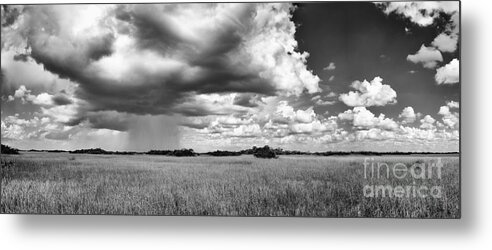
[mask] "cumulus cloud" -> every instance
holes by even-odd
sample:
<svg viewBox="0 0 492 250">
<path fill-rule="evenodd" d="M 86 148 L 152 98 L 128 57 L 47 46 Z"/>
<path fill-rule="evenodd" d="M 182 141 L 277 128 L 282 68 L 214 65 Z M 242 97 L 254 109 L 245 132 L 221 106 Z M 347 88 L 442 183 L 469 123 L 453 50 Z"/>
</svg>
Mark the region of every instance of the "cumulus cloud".
<svg viewBox="0 0 492 250">
<path fill-rule="evenodd" d="M 458 108 L 460 107 L 460 103 L 455 101 L 448 101 L 446 102 L 446 106 L 448 106 L 450 108 Z"/>
<path fill-rule="evenodd" d="M 456 51 L 457 47 L 458 40 L 458 36 L 454 34 L 449 35 L 444 33 L 441 33 L 433 40 L 432 45 L 438 49 L 443 52 L 452 52 Z"/>
<path fill-rule="evenodd" d="M 295 123 L 290 126 L 291 133 L 297 134 L 301 133 L 311 135 L 314 133 L 317 133 L 329 131 L 333 131 L 336 129 L 337 125 L 335 120 L 331 119 L 324 120 L 326 121 L 314 120 L 309 123 Z"/>
<path fill-rule="evenodd" d="M 275 114 L 276 115 L 282 119 L 286 121 L 296 121 L 302 123 L 308 123 L 312 122 L 316 115 L 313 109 L 313 107 L 311 107 L 305 110 L 294 110 L 294 108 L 289 105 L 287 101 L 280 101 Z"/>
<path fill-rule="evenodd" d="M 344 131 L 343 136 L 340 137 L 338 141 L 357 141 L 358 145 L 362 145 L 366 142 L 375 141 L 382 141 L 390 143 L 392 145 L 403 143 L 410 145 L 415 145 L 415 149 L 426 150 L 421 147 L 430 147 L 434 152 L 436 147 L 440 148 L 449 146 L 449 141 L 457 141 L 459 138 L 459 131 L 451 127 L 444 128 L 442 124 L 428 114 L 420 122 L 420 126 L 415 127 L 401 124 L 406 124 L 404 121 L 400 124 L 387 117 L 382 113 L 378 117 L 364 107 L 357 107 L 352 110 L 348 110 L 338 115 L 338 119 L 343 122 L 348 122 L 352 127 Z M 410 113 L 409 108 L 403 113 Z M 369 144 L 368 149 L 373 148 Z M 420 115 L 416 113 L 416 118 Z"/>
<path fill-rule="evenodd" d="M 207 139 L 223 146 L 232 143 L 236 145 L 250 145 L 247 143 L 264 144 L 286 148 L 293 148 L 297 149 L 314 145 L 330 148 L 334 150 L 348 146 L 352 150 L 373 150 L 376 145 L 369 146 L 370 141 L 377 141 L 389 146 L 393 143 L 399 144 L 412 145 L 415 150 L 430 150 L 437 151 L 436 146 L 441 150 L 454 150 L 449 148 L 450 142 L 458 140 L 460 136 L 455 129 L 447 127 L 430 116 L 424 117 L 420 123 L 414 127 L 402 125 L 407 123 L 403 121 L 399 123 L 383 114 L 375 115 L 364 107 L 356 107 L 334 116 L 324 118 L 309 108 L 294 108 L 286 100 L 274 101 L 266 97 L 258 108 L 258 113 L 253 115 L 249 114 L 237 116 L 231 115 L 218 115 L 214 117 L 193 117 L 193 121 L 187 123 L 187 128 L 199 132 L 192 141 L 194 143 L 200 135 Z M 415 119 L 421 115 L 414 111 Z M 456 106 L 456 103 L 448 102 L 450 106 Z M 404 113 L 410 113 L 408 107 Z M 318 100 L 317 96 L 313 96 L 314 100 Z"/>
<path fill-rule="evenodd" d="M 435 19 L 439 18 L 442 13 L 451 14 L 457 13 L 459 10 L 459 1 L 418 1 L 416 2 L 394 2 L 378 3 L 383 9 L 386 14 L 395 13 L 403 16 L 409 19 L 420 26 L 428 26 L 434 23 Z"/>
<path fill-rule="evenodd" d="M 419 146 L 422 146 L 422 141 L 433 141 L 439 138 L 444 138 L 443 133 L 440 132 L 432 129 L 425 129 L 413 127 L 401 127 L 401 132 L 400 130 L 399 136 L 401 139 L 412 140 L 416 140 L 419 142 Z"/>
<path fill-rule="evenodd" d="M 452 53 L 456 51 L 459 38 L 459 25 L 460 20 L 459 15 L 459 2 L 451 2 L 456 5 L 448 11 L 447 14 L 451 15 L 450 20 L 446 23 L 445 30 L 435 38 L 431 44 L 443 52 Z"/>
<path fill-rule="evenodd" d="M 351 84 L 351 87 L 358 91 L 350 91 L 349 93 L 341 94 L 339 100 L 343 102 L 348 106 L 356 107 L 359 106 L 365 107 L 376 106 L 384 106 L 388 104 L 395 104 L 397 95 L 390 85 L 383 84 L 383 79 L 380 77 L 375 77 L 372 81 L 368 82 L 366 79 L 362 82 L 356 81 Z"/>
<path fill-rule="evenodd" d="M 4 118 L 6 119 L 2 119 L 1 124 L 1 135 L 2 139 L 24 139 L 27 135 L 24 128 L 26 125 L 29 126 L 31 125 L 31 122 L 25 119 L 23 119 L 19 118 L 17 114 L 16 116 L 9 116 Z"/>
<path fill-rule="evenodd" d="M 438 63 L 443 61 L 443 58 L 440 51 L 432 47 L 426 47 L 423 43 L 421 47 L 419 50 L 416 54 L 410 55 L 407 56 L 407 60 L 412 62 L 416 64 L 421 63 L 425 68 L 429 68 L 432 69 L 436 67 Z"/>
<path fill-rule="evenodd" d="M 35 116 L 31 118 L 22 118 L 19 114 L 15 114 L 10 116 L 2 117 L 1 126 L 1 138 L 7 140 L 14 140 L 37 139 L 42 138 L 46 134 L 55 131 L 62 129 L 58 124 L 54 123 L 49 117 L 42 117 L 42 118 Z"/>
<path fill-rule="evenodd" d="M 14 92 L 14 95 L 9 95 L 8 101 L 21 100 L 21 103 L 25 104 L 29 103 L 40 106 L 41 114 L 46 115 L 52 117 L 57 121 L 68 122 L 73 119 L 80 119 L 76 118 L 77 112 L 79 105 L 72 100 L 72 97 L 69 97 L 66 92 L 61 92 L 55 95 L 52 95 L 45 92 L 41 93 L 37 95 L 31 94 L 33 92 L 29 89 L 22 85 Z"/>
<path fill-rule="evenodd" d="M 206 135 L 213 139 L 227 140 L 231 138 L 251 138 L 264 139 L 268 141 L 277 138 L 285 138 L 291 135 L 310 136 L 319 136 L 336 130 L 337 126 L 337 121 L 336 117 L 326 118 L 315 113 L 313 107 L 309 107 L 305 109 L 297 109 L 293 107 L 285 100 L 275 100 L 278 98 L 272 98 L 261 103 L 254 114 L 249 113 L 242 115 L 233 114 L 225 115 L 217 115 L 205 117 L 196 117 L 189 119 L 183 125 L 190 129 L 195 129 L 198 133 Z M 283 139 L 284 142 L 288 139 Z"/>
<path fill-rule="evenodd" d="M 459 108 L 459 104 L 460 103 L 451 101 L 452 102 L 447 102 L 447 106 L 441 106 L 439 110 L 438 114 L 442 116 L 442 122 L 449 128 L 454 129 L 458 129 L 459 127 L 459 112 L 455 111 L 452 111 Z"/>
<path fill-rule="evenodd" d="M 364 107 L 356 107 L 351 110 L 348 110 L 338 115 L 338 119 L 350 121 L 355 128 L 360 129 L 365 129 L 378 128 L 388 130 L 393 130 L 398 128 L 398 124 L 393 120 L 389 118 L 386 118 L 384 114 L 380 114 L 377 118 L 372 112 L 368 110 Z"/>
<path fill-rule="evenodd" d="M 28 89 L 24 86 L 26 85 L 22 85 L 15 91 L 13 97 L 11 94 L 8 98 L 8 101 L 14 101 L 15 99 L 19 99 L 24 104 L 30 102 L 36 105 L 48 106 L 54 104 L 53 97 L 53 96 L 47 93 L 41 93 L 38 95 L 33 95 L 31 90 Z"/>
<path fill-rule="evenodd" d="M 451 62 L 444 66 L 437 69 L 435 77 L 435 81 L 439 84 L 454 84 L 459 82 L 459 60 L 454 58 Z"/>
<path fill-rule="evenodd" d="M 433 129 L 435 128 L 434 123 L 437 121 L 434 118 L 429 115 L 427 115 L 422 119 L 420 121 L 421 123 L 420 128 L 425 129 Z"/>
<path fill-rule="evenodd" d="M 47 93 L 42 93 L 38 95 L 32 100 L 33 104 L 47 106 L 52 105 L 54 104 L 53 100 L 53 96 Z"/>
<path fill-rule="evenodd" d="M 405 107 L 402 111 L 398 117 L 403 119 L 402 123 L 405 124 L 411 123 L 415 122 L 416 119 L 419 114 L 416 114 L 414 111 L 413 107 L 408 106 L 410 107 Z"/>
<path fill-rule="evenodd" d="M 225 136 L 240 137 L 256 137 L 261 136 L 262 131 L 259 125 L 257 124 L 247 124 L 245 125 L 240 125 L 234 128 L 230 131 L 226 131 L 222 134 Z"/>
<path fill-rule="evenodd" d="M 355 132 L 354 136 L 357 141 L 372 140 L 389 140 L 393 139 L 397 136 L 396 135 L 394 131 L 390 131 L 384 130 L 377 128 L 370 128 L 372 129 L 364 130 L 359 130 Z"/>
<path fill-rule="evenodd" d="M 9 100 L 12 101 L 16 99 L 17 98 L 23 101 L 22 102 L 22 103 L 26 103 L 28 101 L 32 101 L 35 97 L 36 96 L 30 95 L 31 91 L 26 88 L 25 85 L 21 85 L 17 90 L 16 89 L 13 96 L 9 96 Z"/>
</svg>

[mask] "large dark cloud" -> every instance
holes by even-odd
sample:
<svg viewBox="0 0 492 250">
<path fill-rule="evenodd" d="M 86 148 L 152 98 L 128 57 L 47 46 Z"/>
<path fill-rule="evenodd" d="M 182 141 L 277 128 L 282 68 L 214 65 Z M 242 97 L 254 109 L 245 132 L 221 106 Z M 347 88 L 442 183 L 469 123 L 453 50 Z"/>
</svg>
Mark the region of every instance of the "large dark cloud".
<svg viewBox="0 0 492 250">
<path fill-rule="evenodd" d="M 174 27 L 175 22 L 160 14 L 173 12 L 174 7 L 166 5 L 166 9 L 160 6 L 145 5 L 117 8 L 114 14 L 126 23 L 135 37 L 139 47 L 158 53 L 165 57 L 184 61 L 188 67 L 197 69 L 196 75 L 190 79 L 187 74 L 179 69 L 174 71 L 150 74 L 147 69 L 138 67 L 130 69 L 129 75 L 135 75 L 135 83 L 128 79 L 111 79 L 90 69 L 90 64 L 106 56 L 110 56 L 115 38 L 109 28 L 96 36 L 88 35 L 77 41 L 72 41 L 67 37 L 62 37 L 63 29 L 56 19 L 56 12 L 48 6 L 32 6 L 27 10 L 31 17 L 31 32 L 28 38 L 28 43 L 32 50 L 31 55 L 37 62 L 43 64 L 46 69 L 64 78 L 68 78 L 80 84 L 77 94 L 79 98 L 89 101 L 93 110 L 113 110 L 141 114 L 159 114 L 172 112 L 171 107 L 190 92 L 199 93 L 252 92 L 266 94 L 274 94 L 275 88 L 270 81 L 259 76 L 259 69 L 249 67 L 244 63 L 231 61 L 231 53 L 241 45 L 241 37 L 236 31 L 241 24 L 250 22 L 254 9 L 251 5 L 241 9 L 237 22 L 225 22 L 211 38 L 211 44 L 199 44 L 182 36 L 179 27 Z M 179 56 L 172 55 L 175 51 L 183 51 Z"/>
<path fill-rule="evenodd" d="M 235 104 L 245 107 L 257 107 L 253 100 L 246 100 L 248 95 L 259 94 L 265 96 L 282 93 L 286 95 L 299 94 L 306 90 L 310 92 L 318 91 L 318 79 L 305 66 L 307 54 L 296 51 L 297 43 L 294 38 L 295 24 L 290 20 L 291 4 L 178 4 L 159 4 L 154 5 L 102 5 L 89 10 L 86 6 L 38 5 L 24 7 L 15 35 L 24 39 L 24 44 L 18 41 L 18 46 L 27 46 L 26 54 L 15 55 L 15 60 L 27 60 L 29 56 L 48 71 L 77 84 L 74 97 L 83 101 L 78 104 L 79 114 L 69 121 L 70 126 L 87 120 L 96 128 L 127 129 L 122 124 L 115 126 L 105 118 L 94 116 L 94 112 L 113 111 L 117 113 L 138 115 L 181 114 L 187 116 L 197 116 L 227 114 L 236 110 L 212 108 L 188 101 L 198 94 L 216 94 L 245 93 L 244 97 L 238 97 Z M 52 99 L 56 105 L 73 105 L 73 100 L 63 95 L 57 95 Z M 9 19 L 6 23 L 15 22 Z"/>
</svg>

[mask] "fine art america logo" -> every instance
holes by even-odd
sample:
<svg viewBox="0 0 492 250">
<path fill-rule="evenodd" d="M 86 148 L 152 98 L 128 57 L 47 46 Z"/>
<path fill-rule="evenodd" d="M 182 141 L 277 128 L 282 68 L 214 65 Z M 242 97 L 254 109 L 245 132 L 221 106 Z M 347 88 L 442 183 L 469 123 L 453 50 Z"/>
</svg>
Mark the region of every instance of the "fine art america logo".
<svg viewBox="0 0 492 250">
<path fill-rule="evenodd" d="M 363 188 L 364 197 L 371 198 L 425 198 L 429 197 L 434 198 L 442 198 L 441 174 L 443 165 L 440 157 L 435 160 L 431 160 L 426 162 L 422 161 L 418 161 L 413 163 L 404 163 L 400 162 L 394 163 L 378 162 L 373 158 L 365 158 L 363 163 L 364 171 L 364 177 L 367 183 Z"/>
</svg>

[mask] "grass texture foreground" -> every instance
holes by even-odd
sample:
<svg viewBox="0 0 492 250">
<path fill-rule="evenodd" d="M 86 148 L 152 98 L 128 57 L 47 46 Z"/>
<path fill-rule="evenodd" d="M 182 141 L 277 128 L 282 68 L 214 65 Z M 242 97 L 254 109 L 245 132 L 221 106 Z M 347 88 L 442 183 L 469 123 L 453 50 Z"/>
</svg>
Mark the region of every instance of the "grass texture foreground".
<svg viewBox="0 0 492 250">
<path fill-rule="evenodd" d="M 368 179 L 364 172 L 364 156 L 323 157 L 313 156 L 281 156 L 277 159 L 257 159 L 250 155 L 227 157 L 198 156 L 181 158 L 177 157 L 141 155 L 93 155 L 58 153 L 25 153 L 18 155 L 2 155 L 0 213 L 52 214 L 98 214 L 121 215 L 202 215 L 225 216 L 298 216 L 321 217 L 378 217 L 401 218 L 460 218 L 459 156 L 442 156 L 442 178 L 424 179 L 406 178 L 402 179 L 384 175 L 377 179 Z M 439 198 L 407 195 L 400 197 L 367 197 L 364 193 L 364 186 L 375 184 L 409 187 L 418 187 L 422 185 L 441 187 L 442 192 Z M 396 162 L 410 165 L 415 162 L 423 163 L 435 160 L 437 156 L 379 156 L 370 158 L 372 162 L 383 162 L 392 168 Z"/>
</svg>

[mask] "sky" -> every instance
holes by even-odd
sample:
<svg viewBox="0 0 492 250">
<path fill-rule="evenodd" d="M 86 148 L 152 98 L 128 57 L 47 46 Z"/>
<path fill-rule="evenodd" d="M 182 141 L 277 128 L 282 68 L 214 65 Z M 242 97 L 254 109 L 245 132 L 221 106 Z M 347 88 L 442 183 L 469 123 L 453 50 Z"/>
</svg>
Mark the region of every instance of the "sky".
<svg viewBox="0 0 492 250">
<path fill-rule="evenodd" d="M 146 151 L 152 149 L 192 148 L 198 152 L 218 150 L 236 150 L 266 145 L 292 150 L 314 151 L 425 151 L 442 152 L 459 151 L 460 77 L 459 2 L 390 2 L 262 3 L 91 5 L 43 5 L 1 6 L 1 143 L 22 149 L 62 149 L 67 150 L 98 147 L 108 150 Z"/>
</svg>

